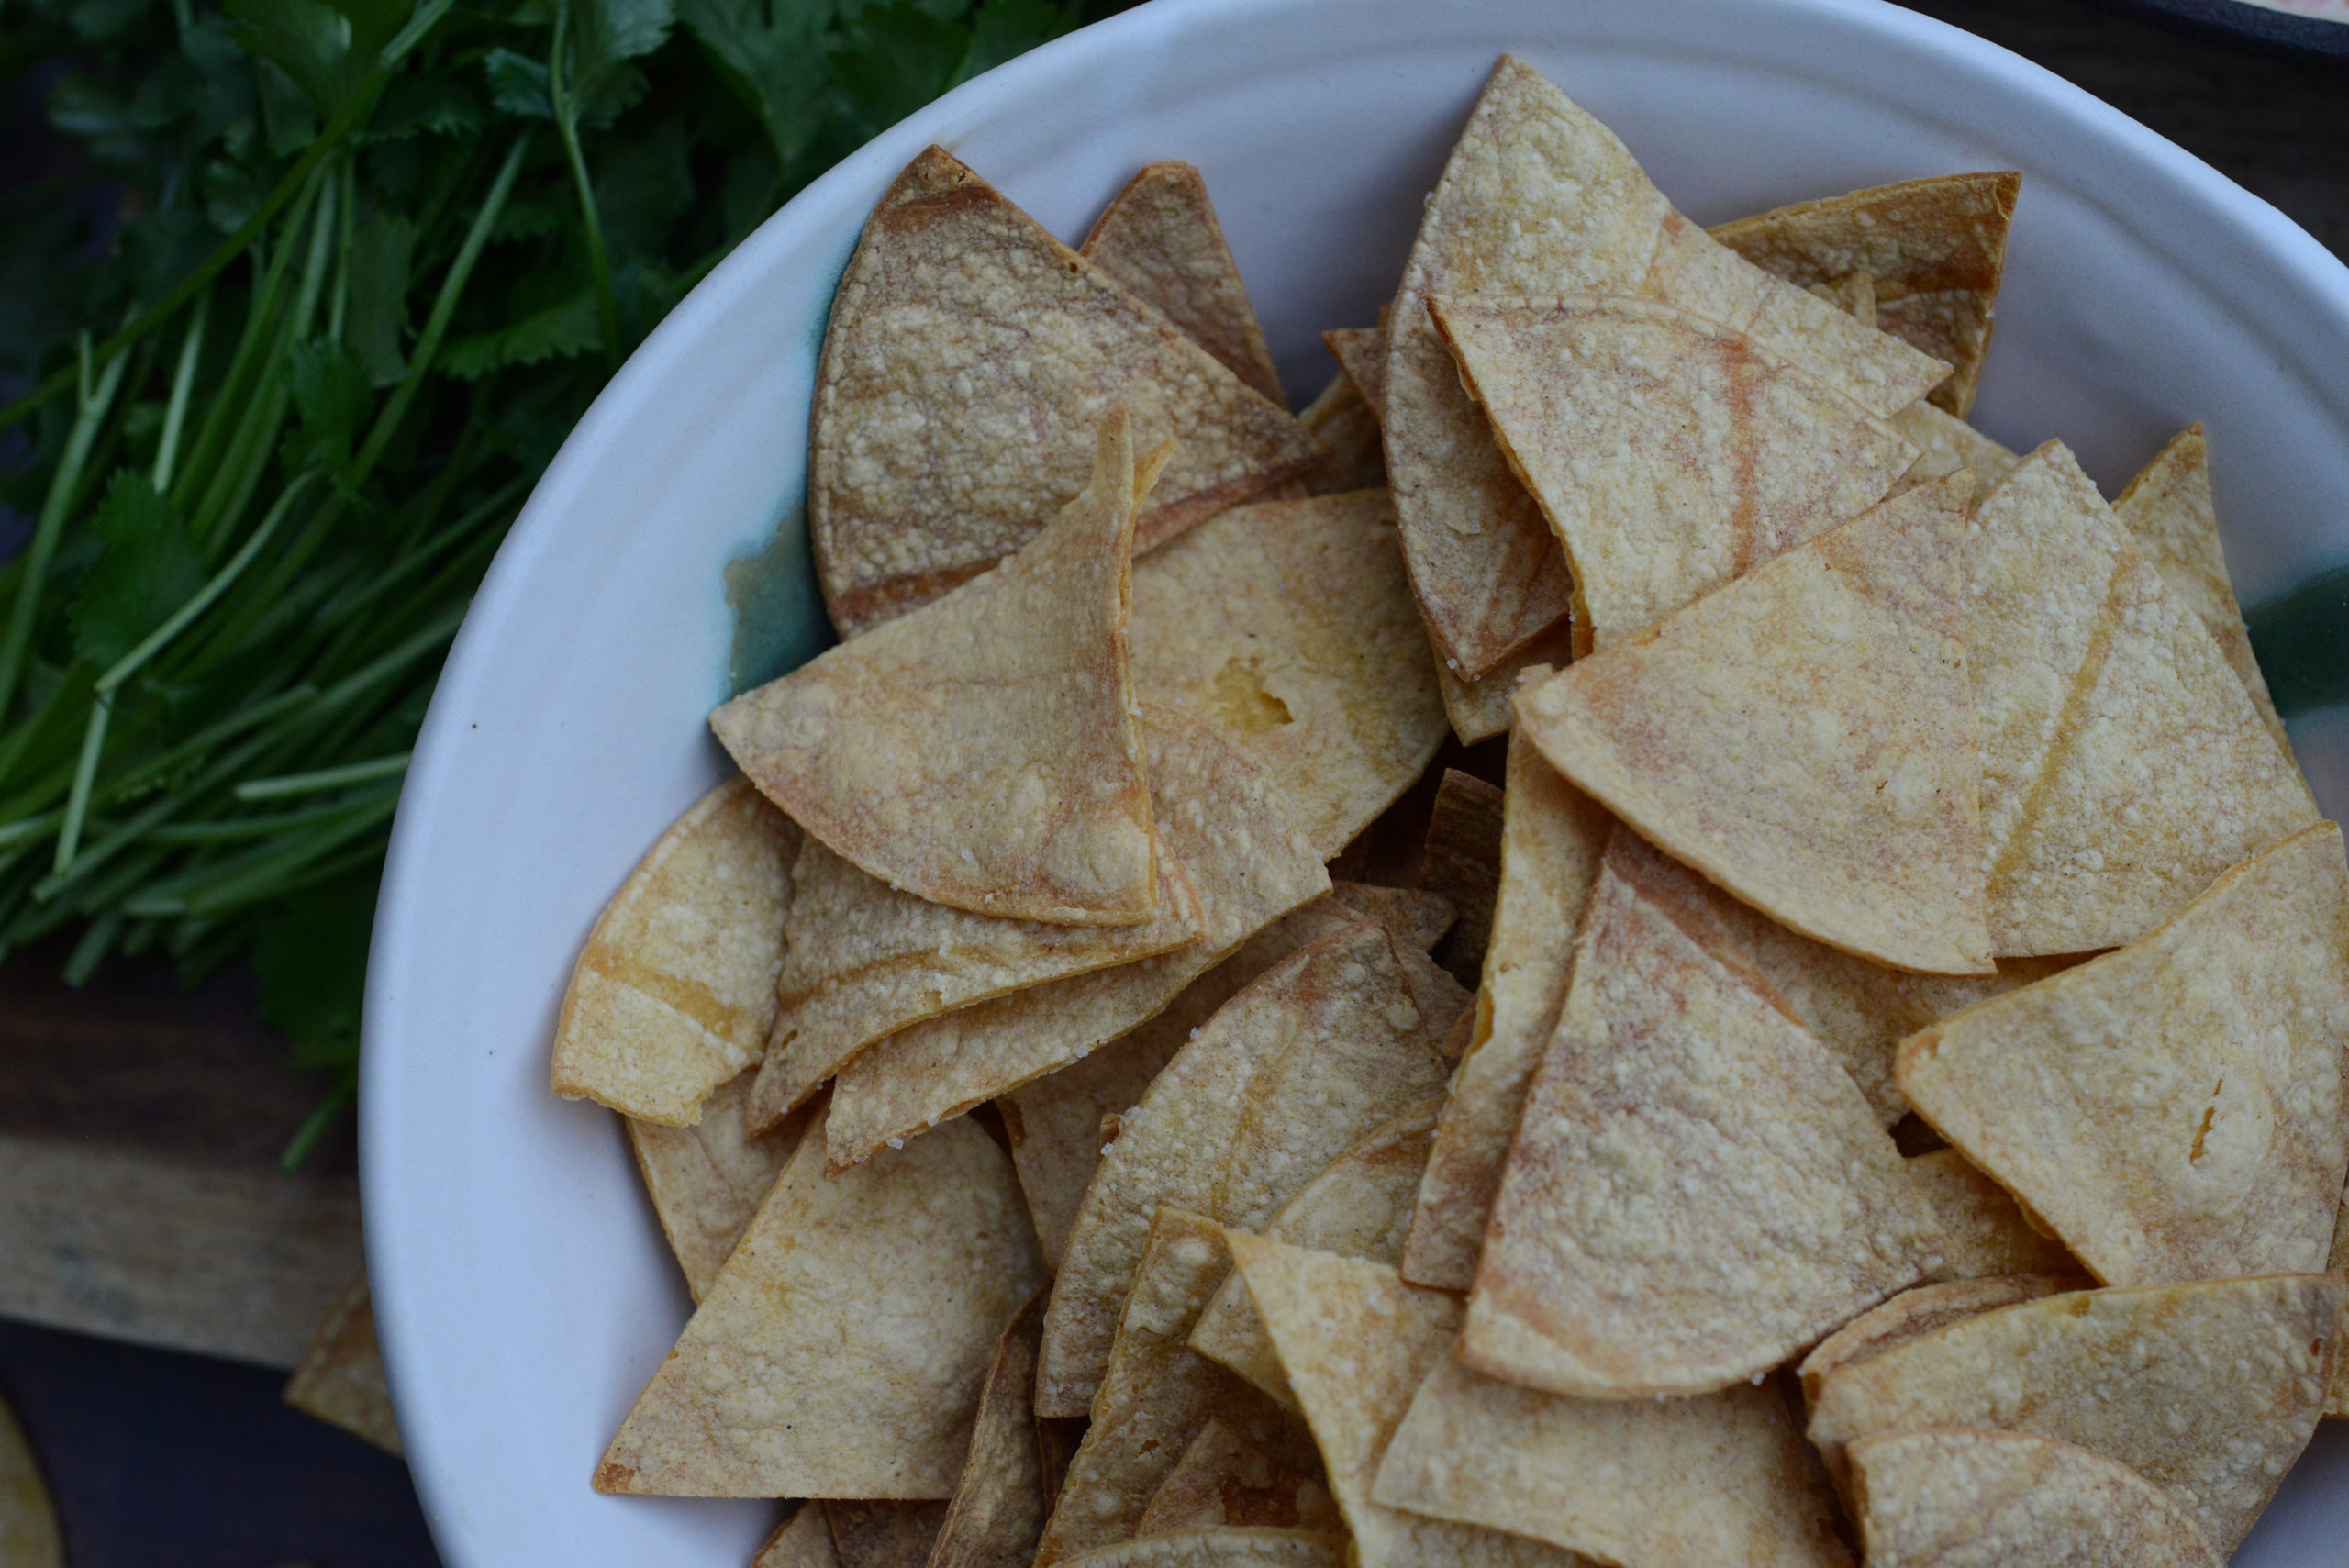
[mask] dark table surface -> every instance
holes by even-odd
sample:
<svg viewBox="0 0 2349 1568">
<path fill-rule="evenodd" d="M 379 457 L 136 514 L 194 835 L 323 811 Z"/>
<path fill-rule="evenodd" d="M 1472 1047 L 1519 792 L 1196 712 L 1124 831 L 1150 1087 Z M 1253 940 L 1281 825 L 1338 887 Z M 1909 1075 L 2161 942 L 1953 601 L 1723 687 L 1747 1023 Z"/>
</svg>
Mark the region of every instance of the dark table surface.
<svg viewBox="0 0 2349 1568">
<path fill-rule="evenodd" d="M 427 1568 L 436 1561 L 401 1462 L 282 1405 L 282 1373 L 113 1343 L 58 1330 L 0 1323 L 0 1390 L 17 1410 L 56 1496 L 72 1568 Z M 36 951 L 0 967 L 0 1134 L 156 1144 L 228 1163 L 267 1164 L 306 1111 L 316 1086 L 282 1065 L 282 1044 L 250 1016 L 250 988 L 233 974 L 183 1000 L 156 969 L 117 962 L 72 996 L 51 980 L 60 954 Z M 1979 34 L 2057 72 L 2202 158 L 2298 221 L 2339 255 L 2349 252 L 2349 71 L 2239 51 L 2071 0 L 1916 0 L 1909 7 Z M 329 1166 L 349 1166 L 348 1134 L 325 1152 Z"/>
</svg>

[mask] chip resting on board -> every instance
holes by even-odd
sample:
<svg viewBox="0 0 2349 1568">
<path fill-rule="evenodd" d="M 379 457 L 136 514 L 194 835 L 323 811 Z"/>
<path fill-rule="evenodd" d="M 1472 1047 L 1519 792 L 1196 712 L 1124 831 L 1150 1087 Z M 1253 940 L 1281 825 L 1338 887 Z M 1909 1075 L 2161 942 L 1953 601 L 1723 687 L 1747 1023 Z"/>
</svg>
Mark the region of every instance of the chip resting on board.
<svg viewBox="0 0 2349 1568">
<path fill-rule="evenodd" d="M 559 1095 L 589 1097 L 633 1118 L 680 1127 L 692 1125 L 710 1091 L 758 1061 L 774 1010 L 774 980 L 783 957 L 783 933 L 799 829 L 738 777 L 708 793 L 665 832 L 607 906 L 588 938 L 563 999 L 552 1055 L 551 1084 Z"/>
<path fill-rule="evenodd" d="M 806 1116 L 785 1118 L 764 1134 L 751 1134 L 746 1121 L 753 1074 L 749 1070 L 713 1091 L 696 1125 L 674 1129 L 629 1118 L 628 1128 L 638 1167 L 663 1231 L 696 1303 L 705 1295 L 797 1147 L 806 1129 Z"/>
<path fill-rule="evenodd" d="M 406 1455 L 396 1422 L 367 1283 L 362 1273 L 328 1309 L 281 1396 L 285 1403 L 395 1454 Z M 0 1562 L 17 1562 L 6 1550 L 10 1544 L 5 1525 L 0 1525 Z M 0 1518 L 6 1518 L 7 1482 L 0 1479 Z"/>
<path fill-rule="evenodd" d="M 1044 1296 L 1039 1290 L 1010 1321 L 997 1344 L 984 1384 L 963 1470 L 941 1523 L 926 1568 L 1023 1568 L 1030 1563 L 1048 1511 L 1031 1398 L 1036 1351 L 1041 1334 Z"/>
<path fill-rule="evenodd" d="M 1173 439 L 1181 444 L 1138 528 L 1144 550 L 1217 511 L 1312 466 L 1322 450 L 1286 411 L 1251 388 L 1160 315 L 1067 249 L 952 155 L 933 146 L 910 163 L 877 205 L 834 298 L 818 378 L 810 440 L 807 519 L 827 605 L 835 626 L 851 637 L 949 591 L 1025 544 L 1086 484 L 1095 430 L 1116 406 L 1131 407 L 1141 449 Z"/>
<path fill-rule="evenodd" d="M 1941 1282 L 1901 1293 L 1858 1317 L 1816 1345 L 1798 1366 L 1806 1398 L 1815 1400 L 1830 1374 L 1950 1324 L 1989 1311 L 2048 1296 L 2082 1291 L 2093 1284 L 2083 1274 L 2073 1272 L 2062 1273 L 2026 1273 Z"/>
<path fill-rule="evenodd" d="M 1275 364 L 1197 167 L 1172 160 L 1147 164 L 1121 189 L 1097 220 L 1079 252 L 1102 273 L 1156 311 L 1244 383 L 1275 406 L 1287 406 Z"/>
<path fill-rule="evenodd" d="M 1991 1276 L 2069 1272 L 2078 1266 L 2062 1242 L 2042 1235 L 2031 1226 L 2011 1195 L 1977 1169 L 1956 1149 L 1943 1149 L 1908 1158 L 1903 1168 L 1942 1227 L 1944 1243 L 1941 1277 L 1956 1280 Z"/>
<path fill-rule="evenodd" d="M 1326 1487 L 1299 1471 L 1289 1468 L 1218 1420 L 1210 1419 L 1193 1440 L 1152 1496 L 1136 1533 L 1145 1536 L 1176 1529 L 1224 1526 L 1302 1529 L 1337 1535 L 1344 1529 Z"/>
</svg>

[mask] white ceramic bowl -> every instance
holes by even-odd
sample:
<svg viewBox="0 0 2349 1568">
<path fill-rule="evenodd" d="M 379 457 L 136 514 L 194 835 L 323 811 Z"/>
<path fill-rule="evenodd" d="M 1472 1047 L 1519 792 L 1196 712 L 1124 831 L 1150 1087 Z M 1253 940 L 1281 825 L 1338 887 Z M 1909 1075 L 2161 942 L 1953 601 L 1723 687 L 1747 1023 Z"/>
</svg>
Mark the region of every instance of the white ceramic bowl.
<svg viewBox="0 0 2349 1568">
<path fill-rule="evenodd" d="M 1140 162 L 1179 156 L 1201 165 L 1290 387 L 1303 400 L 1329 375 L 1320 329 L 1369 323 L 1397 278 L 1421 204 L 1496 55 L 1517 50 L 1614 128 L 1684 211 L 1705 222 L 1908 176 L 2005 166 L 2027 172 L 1977 420 L 2017 448 L 2060 433 L 2110 489 L 2192 418 L 2207 420 L 2232 565 L 2249 603 L 2349 552 L 2349 272 L 2290 222 L 2176 148 L 2021 59 L 1914 14 L 1864 0 L 1161 0 L 1029 55 L 916 115 L 810 187 L 712 273 L 630 361 L 571 437 L 495 561 L 441 678 L 399 811 L 368 984 L 362 1129 L 366 1226 L 376 1311 L 416 1481 L 450 1568 L 745 1564 L 774 1506 L 597 1496 L 587 1481 L 602 1448 L 685 1319 L 689 1307 L 611 1113 L 548 1094 L 546 1051 L 569 967 L 599 907 L 664 826 L 722 771 L 703 716 L 729 693 L 724 565 L 765 545 L 801 497 L 808 394 L 830 291 L 873 200 L 922 145 L 944 142 L 1063 237 L 1074 237 Z M 2267 1568 L 2338 1563 L 2349 1529 L 2349 1431 L 2325 1430 L 2238 1562 Z M 2333 814 L 2349 803 L 2349 726 L 2313 718 L 2295 736 Z M 826 637 L 810 595 L 806 649 Z"/>
</svg>

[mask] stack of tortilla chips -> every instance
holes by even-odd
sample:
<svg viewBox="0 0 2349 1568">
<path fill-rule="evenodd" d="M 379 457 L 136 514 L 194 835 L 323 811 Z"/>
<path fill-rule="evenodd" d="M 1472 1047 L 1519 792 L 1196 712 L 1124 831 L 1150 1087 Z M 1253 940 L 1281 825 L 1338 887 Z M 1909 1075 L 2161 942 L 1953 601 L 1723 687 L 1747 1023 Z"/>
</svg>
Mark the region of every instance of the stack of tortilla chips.
<svg viewBox="0 0 2349 1568">
<path fill-rule="evenodd" d="M 2241 1540 L 2338 1394 L 2349 875 L 2267 702 L 2226 573 L 2199 427 L 2109 505 L 2059 440 L 2018 457 L 1965 423 L 1987 344 L 2017 175 L 1924 178 L 1700 229 L 1677 214 L 1609 131 L 1521 61 L 1501 61 L 1452 154 L 1383 324 L 1329 334 L 1341 371 L 1294 417 L 1196 169 L 1145 168 L 1072 251 L 942 150 L 924 152 L 884 195 L 838 292 L 815 400 L 809 518 L 840 646 L 711 717 L 740 770 L 665 835 L 596 924 L 562 1007 L 553 1087 L 621 1110 L 698 1311 L 613 1439 L 594 1482 L 606 1492 L 798 1499 L 759 1564 L 1719 1568 L 2219 1562 Z"/>
</svg>

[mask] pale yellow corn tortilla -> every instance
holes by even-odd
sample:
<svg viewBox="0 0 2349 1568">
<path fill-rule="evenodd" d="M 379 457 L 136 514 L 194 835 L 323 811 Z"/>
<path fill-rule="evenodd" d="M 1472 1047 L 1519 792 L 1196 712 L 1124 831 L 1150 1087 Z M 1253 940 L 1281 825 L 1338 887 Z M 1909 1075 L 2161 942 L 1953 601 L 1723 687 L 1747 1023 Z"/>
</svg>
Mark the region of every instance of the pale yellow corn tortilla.
<svg viewBox="0 0 2349 1568">
<path fill-rule="evenodd" d="M 1286 1373 L 1307 1416 L 1323 1459 L 1330 1488 L 1353 1538 L 1358 1568 L 1588 1568 L 1587 1559 L 1528 1538 L 1410 1515 L 1380 1505 L 1373 1495 L 1379 1464 L 1419 1387 L 1449 1353 L 1458 1335 L 1461 1308 L 1453 1296 L 1408 1284 L 1388 1265 L 1303 1249 L 1231 1230 L 1226 1237 L 1233 1260 L 1262 1311 Z"/>
<path fill-rule="evenodd" d="M 1465 746 L 1508 733 L 1515 726 L 1514 693 L 1523 674 L 1536 665 L 1563 666 L 1574 658 L 1575 627 L 1571 614 L 1528 640 L 1479 678 L 1464 680 L 1437 655 L 1438 686 L 1455 735 Z"/>
<path fill-rule="evenodd" d="M 1971 406 L 1991 330 L 2008 239 L 2021 177 L 2014 172 L 1983 172 L 1917 179 L 1802 203 L 1712 228 L 1710 237 L 1762 269 L 1798 285 L 1838 284 L 1854 277 L 1866 280 L 1873 308 L 1871 324 L 1953 367 L 1951 375 L 1929 393 L 1933 404 L 1962 418 Z"/>
<path fill-rule="evenodd" d="M 1670 306 L 1610 296 L 1521 297 L 1488 295 L 1431 296 L 1430 309 L 1513 470 L 1533 495 L 1564 547 L 1575 579 L 1574 618 L 1584 646 L 1609 649 L 1711 590 L 1876 504 L 1917 459 L 1917 450 L 1898 431 L 1819 378 L 1737 332 Z"/>
<path fill-rule="evenodd" d="M 1966 422 L 1927 401 L 1920 400 L 1887 417 L 1887 422 L 1920 449 L 1920 456 L 1900 483 L 1902 489 L 1931 482 L 1964 469 L 1975 475 L 1976 499 L 1985 496 L 2021 462 L 2021 456 L 1976 430 Z"/>
<path fill-rule="evenodd" d="M 1138 1537 L 1210 1526 L 1301 1529 L 1327 1534 L 1342 1534 L 1343 1526 L 1326 1486 L 1286 1465 L 1219 1419 L 1210 1418 L 1190 1443 L 1152 1498 L 1136 1530 Z"/>
<path fill-rule="evenodd" d="M 1384 380 L 1388 340 L 1384 328 L 1332 329 L 1322 334 L 1324 342 L 1374 417 L 1381 417 L 1385 400 Z"/>
<path fill-rule="evenodd" d="M 1106 1547 L 1068 1561 L 1071 1568 L 1347 1568 L 1348 1557 L 1344 1537 L 1302 1529 L 1241 1527 L 1206 1527 L 1150 1536 Z"/>
<path fill-rule="evenodd" d="M 1967 538 L 1966 645 L 1983 771 L 1982 805 L 1991 930 L 1999 955 L 2080 952 L 2125 944 L 2160 925 L 2228 868 L 2320 819 L 2296 768 L 2267 730 L 2243 684 L 2195 613 L 2141 556 L 2067 449 L 2051 441 L 2030 455 L 1976 509 Z"/>
<path fill-rule="evenodd" d="M 1522 61 L 1506 56 L 1496 67 L 1428 203 L 1390 319 L 1385 400 L 1388 465 L 1414 584 L 1441 652 L 1474 680 L 1567 612 L 1571 578 L 1537 508 L 1500 453 L 1426 313 L 1429 295 L 1469 290 L 1514 295 L 1616 294 L 1652 299 L 1715 318 L 1826 377 L 1879 416 L 1912 401 L 1945 375 L 1947 367 L 1855 322 L 1835 307 L 1749 266 L 1675 213 L 1614 136 Z"/>
<path fill-rule="evenodd" d="M 876 880 L 810 837 L 797 857 L 784 961 L 777 983 L 778 1009 L 750 1108 L 753 1126 L 766 1126 L 803 1101 L 860 1049 L 903 1028 L 980 1000 L 1180 948 L 1197 939 L 1202 929 L 1198 902 L 1178 858 L 1162 843 L 1153 846 L 1156 910 L 1143 924 L 1121 927 L 1065 926 L 979 915 L 922 899 Z"/>
<path fill-rule="evenodd" d="M 1472 1284 L 1501 1166 L 1518 1127 L 1526 1088 L 1554 1029 L 1575 940 L 1613 822 L 1605 811 L 1564 780 L 1527 739 L 1510 740 L 1507 764 L 1501 875 L 1470 1043 L 1442 1113 L 1414 1210 L 1400 1272 L 1417 1284 L 1463 1291 Z"/>
<path fill-rule="evenodd" d="M 1631 866 L 1610 854 L 1591 896 L 1559 1022 L 1529 1089 L 1519 1134 L 1505 1163 L 1468 1308 L 1461 1357 L 1474 1370 L 1554 1393 L 1613 1398 L 1703 1394 L 1767 1372 L 1826 1332 L 1939 1266 L 1939 1227 L 1905 1179 L 1898 1152 L 1835 1059 L 1733 962 L 1706 947 L 1625 874 Z"/>
<path fill-rule="evenodd" d="M 876 206 L 834 296 L 818 371 L 810 440 L 807 516 L 821 584 L 834 625 L 851 638 L 949 591 L 1024 545 L 1085 484 L 1096 428 L 1114 406 L 1130 406 L 1142 450 L 1174 439 L 1181 445 L 1138 528 L 1145 550 L 1212 513 L 1306 470 L 1322 456 L 1319 444 L 1279 406 L 1251 388 L 1159 314 L 1079 258 L 949 153 L 933 146 L 910 163 Z"/>
<path fill-rule="evenodd" d="M 282 1396 L 288 1404 L 395 1454 L 405 1454 L 393 1407 L 366 1280 L 362 1274 L 329 1309 Z M 7 1517 L 7 1483 L 0 1479 L 0 1521 Z M 15 1564 L 20 1559 L 0 1549 L 0 1561 Z M 0 1523 L 0 1548 L 10 1545 L 5 1525 Z"/>
<path fill-rule="evenodd" d="M 1354 384 L 1342 370 L 1333 375 L 1315 399 L 1297 414 L 1297 423 L 1319 443 L 1327 454 L 1297 480 L 1284 484 L 1300 484 L 1308 495 L 1328 495 L 1384 486 L 1386 482 L 1381 427 L 1375 412 L 1364 403 Z M 1281 486 L 1264 493 L 1269 496 L 1277 494 Z"/>
<path fill-rule="evenodd" d="M 1132 680 L 1142 700 L 1183 707 L 1209 721 L 1273 773 L 1293 803 L 1296 822 L 1326 859 L 1334 856 L 1416 780 L 1443 738 L 1446 717 L 1424 634 L 1411 597 L 1386 496 L 1371 491 L 1236 508 L 1213 518 L 1137 566 L 1133 584 Z"/>
<path fill-rule="evenodd" d="M 2135 1472 L 2083 1447 L 2016 1433 L 1945 1429 L 1878 1436 L 1852 1446 L 1859 1527 L 1871 1568 L 2068 1568 L 2091 1561 L 2146 1568 L 2222 1568 L 2223 1560 L 2178 1503 Z"/>
<path fill-rule="evenodd" d="M 771 1535 L 752 1561 L 751 1568 L 840 1568 L 833 1549 L 830 1529 L 820 1502 L 799 1503 L 792 1516 Z"/>
<path fill-rule="evenodd" d="M 2072 1272 L 2079 1266 L 2065 1245 L 2034 1230 L 2011 1195 L 1977 1169 L 1956 1149 L 1943 1149 L 1907 1158 L 1904 1169 L 1942 1227 L 1944 1239 L 1943 1262 L 1938 1274 L 1948 1280 Z"/>
<path fill-rule="evenodd" d="M 2344 1285 L 2338 1276 L 2313 1273 L 2103 1290 L 2042 1297 L 1954 1322 L 1827 1375 L 1813 1400 L 1808 1432 L 1838 1478 L 1847 1473 L 1846 1446 L 1877 1433 L 1946 1426 L 2015 1430 L 2079 1444 L 2135 1470 L 2170 1493 L 2221 1552 L 2232 1552 L 2310 1439 L 2336 1362 Z"/>
<path fill-rule="evenodd" d="M 1444 895 L 1459 912 L 1457 922 L 1435 954 L 1447 970 L 1469 984 L 1477 983 L 1490 939 L 1500 870 L 1503 828 L 1503 793 L 1500 787 L 1458 769 L 1445 768 L 1435 794 L 1420 860 L 1419 884 Z"/>
<path fill-rule="evenodd" d="M 2266 726 L 2288 756 L 2290 744 L 2255 657 L 2229 573 L 2210 486 L 2207 443 L 2200 422 L 2180 432 L 2133 478 L 2113 504 L 2113 513 L 2138 549 L 2168 585 L 2190 606 L 2217 642 L 2229 665 L 2242 680 Z"/>
<path fill-rule="evenodd" d="M 921 1568 L 928 1562 L 944 1517 L 946 1504 L 936 1502 L 858 1501 L 829 1500 L 820 1505 L 830 1531 L 837 1568 Z"/>
<path fill-rule="evenodd" d="M 1222 1007 L 1174 1056 L 1108 1148 L 1072 1230 L 1049 1310 L 1039 1378 L 1038 1408 L 1052 1415 L 1078 1414 L 1089 1405 L 1107 1366 L 1119 1308 L 1147 1239 L 1150 1218 L 1161 1205 L 1174 1205 L 1230 1225 L 1258 1226 L 1351 1143 L 1441 1089 L 1451 1067 L 1437 1047 L 1467 1000 L 1457 984 L 1414 949 L 1398 948 L 1383 928 L 1364 923 L 1315 943 L 1266 972 Z"/>
<path fill-rule="evenodd" d="M 1079 250 L 1099 272 L 1159 313 L 1245 384 L 1277 406 L 1287 406 L 1275 364 L 1197 167 L 1179 160 L 1147 163 L 1118 194 L 1097 220 Z"/>
<path fill-rule="evenodd" d="M 712 1092 L 697 1125 L 675 1129 L 629 1118 L 628 1128 L 639 1171 L 693 1298 L 698 1302 L 707 1293 L 805 1134 L 809 1114 L 786 1116 L 763 1134 L 751 1134 L 746 1123 L 753 1074 L 746 1071 Z"/>
<path fill-rule="evenodd" d="M 564 997 L 552 1051 L 551 1084 L 557 1095 L 593 1099 L 633 1118 L 681 1128 L 694 1124 L 709 1092 L 759 1060 L 774 1014 L 793 859 L 801 836 L 796 827 L 739 776 L 709 792 L 668 829 L 610 901 L 588 938 Z"/>
<path fill-rule="evenodd" d="M 1901 1293 L 1855 1318 L 1821 1341 L 1799 1362 L 1798 1373 L 1806 1399 L 1815 1401 L 1828 1376 L 1844 1366 L 1854 1364 L 1952 1323 L 2018 1303 L 2088 1288 L 2093 1282 L 2076 1272 L 2059 1273 L 2021 1273 L 1940 1282 Z"/>
<path fill-rule="evenodd" d="M 2168 922 L 2135 943 L 1944 1020 L 1901 1043 L 1898 1079 L 1912 1106 L 1974 1163 L 2020 1197 L 2103 1283 L 2146 1284 L 2249 1274 L 2315 1272 L 2326 1266 L 2349 1160 L 2349 1129 L 2343 1129 L 2343 1040 L 2349 1035 L 2349 880 L 2340 829 L 2330 822 L 2306 830 L 2231 871 Z"/>
<path fill-rule="evenodd" d="M 1053 522 L 984 577 L 716 709 L 710 726 L 760 790 L 829 848 L 892 887 L 979 914 L 1078 925 L 1132 926 L 1155 913 L 1150 797 L 1129 669 L 1130 556 L 1136 511 L 1161 459 L 1137 461 L 1132 421 L 1120 407 L 1100 426 L 1091 480 Z"/>
<path fill-rule="evenodd" d="M 1853 1558 L 1837 1536 L 1834 1492 L 1775 1378 L 1699 1396 L 1663 1400 L 1594 1400 L 1551 1396 L 1479 1374 L 1446 1355 L 1418 1390 L 1379 1466 L 1374 1496 L 1384 1507 L 1536 1539 L 1631 1568 L 1851 1568 Z"/>
<path fill-rule="evenodd" d="M 1036 1350 L 1041 1335 L 1044 1296 L 1039 1290 L 1005 1328 L 987 1373 L 963 1469 L 927 1562 L 927 1568 L 1005 1568 L 1030 1563 L 1048 1512 L 1032 1400 Z"/>
<path fill-rule="evenodd" d="M 1264 1224 L 1262 1234 L 1291 1245 L 1393 1264 L 1399 1262 L 1442 1097 L 1435 1096 L 1367 1134 L 1297 1192 Z M 1243 1281 L 1226 1279 L 1190 1332 L 1192 1349 L 1234 1372 L 1288 1408 L 1298 1407 Z"/>
<path fill-rule="evenodd" d="M 1285 797 L 1269 774 L 1205 722 L 1173 709 L 1145 709 L 1143 728 L 1158 830 L 1190 877 L 1206 928 L 1198 940 L 1166 954 L 1030 988 L 921 1022 L 871 1046 L 852 1059 L 836 1079 L 828 1127 L 830 1155 L 836 1166 L 863 1158 L 893 1139 L 907 1139 L 1109 1043 L 1165 1008 L 1196 979 L 1252 934 L 1330 887 L 1318 851 L 1294 827 Z"/>
<path fill-rule="evenodd" d="M 1168 1205 L 1158 1209 L 1122 1311 L 1104 1377 L 1090 1409 L 1090 1427 L 1071 1464 L 1034 1557 L 1034 1568 L 1042 1568 L 1137 1535 L 1151 1500 L 1208 1420 L 1220 1420 L 1255 1442 L 1274 1449 L 1293 1466 L 1314 1467 L 1313 1442 L 1295 1418 L 1234 1374 L 1195 1352 L 1186 1342 L 1199 1315 L 1230 1269 L 1220 1235 L 1211 1221 Z"/>
<path fill-rule="evenodd" d="M 0 1562 L 24 1568 L 64 1568 L 65 1559 L 54 1507 L 36 1461 L 6 1401 L 0 1399 Z"/>
<path fill-rule="evenodd" d="M 629 1413 L 594 1474 L 600 1492 L 707 1496 L 916 1499 L 950 1497 L 962 1469 L 984 1379 L 1003 1325 L 1045 1278 L 1007 1156 L 967 1118 L 908 1146 L 838 1175 L 827 1174 L 822 1137 L 811 1129 L 672 1351 Z"/>
<path fill-rule="evenodd" d="M 999 1101 L 1016 1167 L 1046 1262 L 1057 1271 L 1080 1205 L 1102 1154 L 1101 1123 L 1139 1105 L 1152 1082 L 1189 1036 L 1241 988 L 1296 950 L 1365 918 L 1376 921 L 1424 951 L 1441 939 L 1454 918 L 1449 900 L 1426 891 L 1339 882 L 1330 892 L 1269 924 L 1189 985 L 1164 1011 L 1089 1055 L 1011 1091 Z"/>
<path fill-rule="evenodd" d="M 1568 778 L 1662 849 L 1795 932 L 1876 962 L 1954 974 L 1991 972 L 1981 876 L 1983 852 L 1962 591 L 1968 479 L 1961 475 L 1905 493 L 1731 583 L 1645 632 L 1518 693 L 1522 730 Z"/>
</svg>

